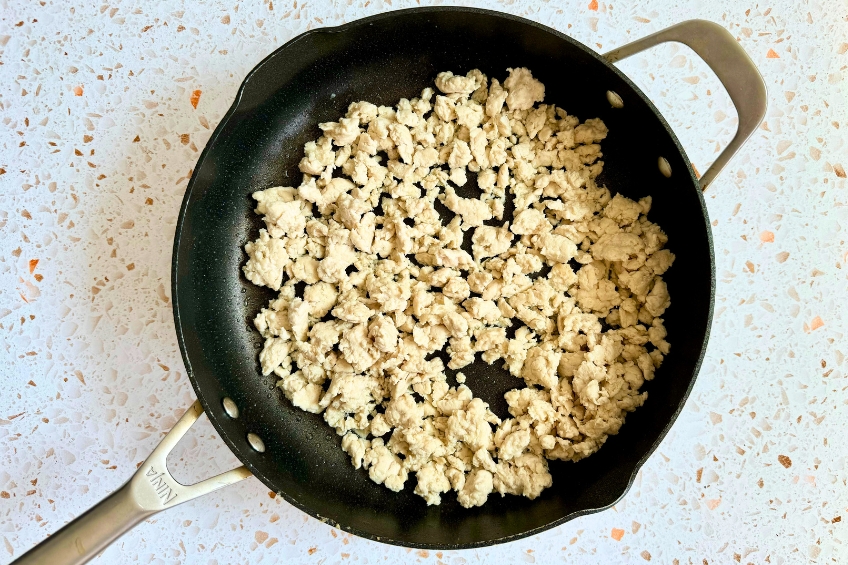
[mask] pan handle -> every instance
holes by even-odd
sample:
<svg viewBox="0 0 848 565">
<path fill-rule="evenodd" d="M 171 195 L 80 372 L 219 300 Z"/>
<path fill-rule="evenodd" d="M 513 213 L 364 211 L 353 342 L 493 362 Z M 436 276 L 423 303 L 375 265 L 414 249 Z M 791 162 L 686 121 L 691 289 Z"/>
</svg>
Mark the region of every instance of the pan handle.
<svg viewBox="0 0 848 565">
<path fill-rule="evenodd" d="M 611 64 L 664 42 L 680 42 L 691 48 L 715 73 L 727 91 L 737 111 L 739 119 L 735 136 L 714 162 L 700 178 L 700 187 L 705 190 L 760 124 L 765 115 L 767 103 L 767 94 L 764 80 L 753 62 L 731 33 L 718 24 L 704 20 L 688 20 L 608 52 L 604 56 Z"/>
<path fill-rule="evenodd" d="M 249 470 L 242 466 L 192 485 L 183 485 L 177 482 L 167 469 L 166 457 L 204 411 L 199 401 L 195 402 L 139 468 L 130 480 L 116 491 L 15 561 L 14 565 L 80 565 L 95 557 L 109 545 L 140 522 L 153 514 L 252 476 Z"/>
</svg>

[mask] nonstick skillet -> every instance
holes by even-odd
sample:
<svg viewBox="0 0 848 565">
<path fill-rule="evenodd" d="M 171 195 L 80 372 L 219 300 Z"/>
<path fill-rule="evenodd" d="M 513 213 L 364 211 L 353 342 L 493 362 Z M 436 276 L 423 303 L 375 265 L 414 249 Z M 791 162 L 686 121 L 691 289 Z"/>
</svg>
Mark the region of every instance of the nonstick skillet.
<svg viewBox="0 0 848 565">
<path fill-rule="evenodd" d="M 579 516 L 608 508 L 624 495 L 641 465 L 666 435 L 691 390 L 707 344 L 714 299 L 714 259 L 709 222 L 702 192 L 759 124 L 765 114 L 766 92 L 762 77 L 734 38 L 716 23 L 687 21 L 603 55 L 554 30 L 518 17 L 478 9 L 439 7 L 393 12 L 299 35 L 258 64 L 244 80 L 234 103 L 212 135 L 189 182 L 178 221 L 173 249 L 172 290 L 176 331 L 186 367 L 198 399 L 126 485 L 19 559 L 18 563 L 82 564 L 148 516 L 252 475 L 304 512 L 346 531 L 381 542 L 432 549 L 458 549 L 502 543 L 537 533 Z M 272 296 L 271 291 L 251 285 L 242 275 L 243 245 L 256 237 L 261 222 L 250 196 L 256 190 L 299 183 L 298 165 L 304 143 L 319 136 L 318 123 L 342 116 L 350 102 L 361 100 L 388 105 L 416 95 L 444 69 L 463 74 L 477 67 L 489 76 L 503 77 L 507 67 L 528 67 L 546 86 L 545 100 L 583 119 L 601 117 L 611 132 L 603 143 L 604 171 L 598 182 L 633 199 L 653 196 L 651 219 L 664 229 L 677 260 L 665 278 L 674 303 L 664 317 L 673 349 L 646 389 L 649 399 L 596 454 L 578 463 L 551 461 L 552 486 L 536 499 L 491 496 L 482 508 L 462 509 L 454 497 L 446 496 L 441 505 L 428 507 L 409 485 L 398 494 L 370 481 L 365 471 L 352 468 L 338 438 L 319 416 L 295 409 L 276 389 L 274 379 L 262 377 L 256 360 L 263 341 L 250 322 Z M 668 40 L 686 44 L 705 60 L 723 83 L 740 114 L 737 134 L 699 182 L 677 138 L 653 104 L 612 63 Z M 164 458 L 204 410 L 225 442 L 245 466 L 191 486 L 180 485 L 169 473 Z M 464 369 L 470 388 L 501 416 L 507 415 L 503 394 L 517 382 L 503 369 L 479 361 Z"/>
</svg>

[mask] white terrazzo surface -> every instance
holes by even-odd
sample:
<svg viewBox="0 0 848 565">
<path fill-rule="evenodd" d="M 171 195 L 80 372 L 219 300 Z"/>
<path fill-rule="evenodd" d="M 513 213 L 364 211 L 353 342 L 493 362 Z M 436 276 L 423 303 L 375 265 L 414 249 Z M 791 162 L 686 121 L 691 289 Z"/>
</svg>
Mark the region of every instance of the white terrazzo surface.
<svg viewBox="0 0 848 565">
<path fill-rule="evenodd" d="M 602 52 L 690 17 L 719 21 L 736 35 L 766 77 L 771 103 L 763 126 L 707 193 L 717 259 L 718 292 L 712 337 L 698 382 L 675 428 L 642 470 L 629 494 L 614 509 L 576 520 L 541 535 L 496 548 L 455 552 L 412 551 L 351 537 L 297 511 L 253 479 L 155 516 L 105 551 L 98 563 L 492 563 L 835 563 L 848 561 L 848 392 L 846 278 L 848 271 L 848 182 L 848 5 L 845 0 L 748 2 L 637 2 L 508 0 L 481 5 L 544 22 Z M 305 30 L 418 4 L 399 0 L 326 3 L 297 0 L 174 2 L 0 0 L 0 431 L 0 563 L 9 562 L 124 482 L 193 400 L 174 336 L 170 299 L 170 249 L 179 206 L 191 168 L 246 72 L 274 48 Z M 677 132 L 699 171 L 703 171 L 735 130 L 736 116 L 715 78 L 687 48 L 669 44 L 621 65 L 652 98 Z M 186 444 L 182 457 L 203 462 L 177 476 L 198 478 L 235 461 L 207 423 Z"/>
</svg>

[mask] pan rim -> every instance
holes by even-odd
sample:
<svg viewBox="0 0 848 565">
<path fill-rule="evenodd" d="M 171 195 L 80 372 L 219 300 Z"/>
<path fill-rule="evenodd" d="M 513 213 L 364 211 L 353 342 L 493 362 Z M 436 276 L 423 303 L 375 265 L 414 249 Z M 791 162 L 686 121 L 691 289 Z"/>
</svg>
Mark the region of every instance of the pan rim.
<svg viewBox="0 0 848 565">
<path fill-rule="evenodd" d="M 255 455 L 241 448 L 219 422 L 217 412 L 198 384 L 187 351 L 185 339 L 186 330 L 182 327 L 179 303 L 179 254 L 184 243 L 182 237 L 186 222 L 186 213 L 198 176 L 209 151 L 238 109 L 252 77 L 260 72 L 263 66 L 293 45 L 312 35 L 341 33 L 382 20 L 402 15 L 453 12 L 477 14 L 500 18 L 537 28 L 571 44 L 611 70 L 630 87 L 653 112 L 670 137 L 684 161 L 693 190 L 697 192 L 706 230 L 710 262 L 710 293 L 705 332 L 699 355 L 695 362 L 691 380 L 679 404 L 666 425 L 643 457 L 638 460 L 623 490 L 614 501 L 605 506 L 575 511 L 548 523 L 517 534 L 489 540 L 456 544 L 440 544 L 412 542 L 374 535 L 323 516 L 284 492 L 277 493 L 293 506 L 324 523 L 363 538 L 391 545 L 431 550 L 455 550 L 487 547 L 518 540 L 547 531 L 579 517 L 604 511 L 619 503 L 630 490 L 638 473 L 666 437 L 679 416 L 695 384 L 706 353 L 713 321 L 716 285 L 714 245 L 706 203 L 690 161 L 678 138 L 660 111 L 635 83 L 601 55 L 574 38 L 541 23 L 500 11 L 463 6 L 431 6 L 388 11 L 340 25 L 312 29 L 298 35 L 274 50 L 249 71 L 240 85 L 233 102 L 216 127 L 199 157 L 185 191 L 175 230 L 171 271 L 171 294 L 176 336 L 187 374 L 197 397 L 211 422 L 233 454 L 267 487 L 273 482 L 253 465 L 251 457 Z"/>
</svg>

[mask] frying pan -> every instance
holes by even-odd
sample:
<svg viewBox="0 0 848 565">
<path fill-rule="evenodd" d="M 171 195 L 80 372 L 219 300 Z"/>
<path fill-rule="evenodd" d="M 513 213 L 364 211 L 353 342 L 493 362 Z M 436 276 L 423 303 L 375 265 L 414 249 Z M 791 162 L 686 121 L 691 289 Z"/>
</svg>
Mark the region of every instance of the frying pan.
<svg viewBox="0 0 848 565">
<path fill-rule="evenodd" d="M 763 119 L 767 97 L 763 80 L 747 55 L 727 31 L 709 21 L 687 21 L 603 55 L 554 30 L 521 18 L 479 9 L 440 7 L 393 12 L 299 35 L 262 61 L 243 81 L 234 103 L 211 137 L 190 180 L 179 216 L 173 251 L 172 290 L 176 331 L 186 367 L 198 399 L 126 485 L 23 556 L 17 563 L 83 564 L 133 526 L 153 514 L 252 475 L 304 512 L 346 531 L 381 542 L 432 549 L 454 549 L 485 546 L 529 536 L 579 516 L 608 508 L 624 495 L 640 467 L 668 432 L 691 390 L 707 344 L 714 299 L 714 255 L 703 191 Z M 274 294 L 247 281 L 241 273 L 244 243 L 256 237 L 262 219 L 253 212 L 252 192 L 273 186 L 299 184 L 298 164 L 304 143 L 321 135 L 316 124 L 342 116 L 350 102 L 361 100 L 387 105 L 415 96 L 443 69 L 462 74 L 477 67 L 489 76 L 504 77 L 507 67 L 528 67 L 546 86 L 545 100 L 583 119 L 600 116 L 610 129 L 603 146 L 605 166 L 598 183 L 631 198 L 654 197 L 650 218 L 664 229 L 677 260 L 665 278 L 674 303 L 664 318 L 673 347 L 653 381 L 647 384 L 648 400 L 595 455 L 578 463 L 551 461 L 552 486 L 536 499 L 491 496 L 484 506 L 466 510 L 448 495 L 440 506 L 426 506 L 409 485 L 398 494 L 372 482 L 364 471 L 354 469 L 340 447 L 340 438 L 317 416 L 294 408 L 275 388 L 274 377 L 262 378 L 257 359 L 263 341 L 249 322 Z M 687 44 L 716 72 L 737 108 L 739 123 L 735 137 L 699 182 L 677 138 L 651 101 L 611 63 L 668 40 Z M 190 486 L 179 484 L 169 473 L 164 458 L 204 410 L 224 441 L 245 466 Z M 501 416 L 507 415 L 503 393 L 517 384 L 503 369 L 478 362 L 464 369 L 470 388 Z"/>
</svg>

